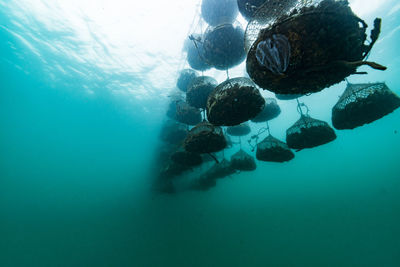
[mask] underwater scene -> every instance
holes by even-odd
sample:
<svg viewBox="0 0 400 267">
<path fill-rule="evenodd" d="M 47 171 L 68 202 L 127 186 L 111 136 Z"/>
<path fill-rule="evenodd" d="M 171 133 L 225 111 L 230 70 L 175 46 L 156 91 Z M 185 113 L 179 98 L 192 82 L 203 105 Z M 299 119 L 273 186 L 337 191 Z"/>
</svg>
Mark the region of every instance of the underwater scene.
<svg viewBox="0 0 400 267">
<path fill-rule="evenodd" d="M 80 266 L 195 267 L 199 266 L 344 267 L 400 267 L 400 2 L 396 0 L 157 0 L 148 1 L 99 0 L 0 0 L 0 267 Z"/>
</svg>

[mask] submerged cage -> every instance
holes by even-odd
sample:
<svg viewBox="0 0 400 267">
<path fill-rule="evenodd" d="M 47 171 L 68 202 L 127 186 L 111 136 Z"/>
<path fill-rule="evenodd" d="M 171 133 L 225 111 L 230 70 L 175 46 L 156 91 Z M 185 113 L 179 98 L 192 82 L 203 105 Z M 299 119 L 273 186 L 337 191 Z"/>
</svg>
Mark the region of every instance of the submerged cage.
<svg viewBox="0 0 400 267">
<path fill-rule="evenodd" d="M 280 100 L 293 100 L 299 98 L 303 96 L 302 94 L 275 94 L 275 97 Z"/>
<path fill-rule="evenodd" d="M 346 90 L 340 98 L 337 104 L 333 107 L 332 114 L 332 120 L 333 126 L 337 129 L 353 129 L 368 123 L 370 123 L 383 117 L 400 107 L 400 98 L 388 88 L 385 83 L 368 83 L 364 84 L 348 84 Z"/>
<path fill-rule="evenodd" d="M 219 163 L 217 163 L 215 164 L 201 176 L 202 178 L 207 179 L 220 179 L 226 177 L 235 173 L 235 169 L 232 168 L 231 163 L 231 162 L 226 159 L 224 159 Z"/>
<path fill-rule="evenodd" d="M 326 122 L 312 118 L 307 115 L 301 115 L 300 119 L 292 126 L 286 131 L 286 141 L 288 146 L 293 149 L 300 149 L 311 148 L 325 144 L 330 142 L 336 139 L 336 135 L 333 129 Z"/>
<path fill-rule="evenodd" d="M 320 1 L 285 1 L 269 0 L 257 13 L 254 20 L 267 20 L 262 15 L 268 16 L 273 11 L 282 8 L 283 12 L 275 19 L 269 20 L 270 24 L 258 32 L 256 31 L 251 34 L 246 33 L 246 38 L 257 35 L 256 40 L 251 46 L 247 59 L 247 71 L 252 80 L 258 85 L 263 88 L 279 94 L 303 94 L 317 92 L 342 81 L 351 74 L 357 73 L 357 68 L 362 65 L 368 65 L 374 68 L 383 70 L 387 68 L 376 63 L 363 61 L 370 52 L 380 33 L 381 19 L 375 19 L 374 28 L 371 33 L 371 41 L 367 42 L 367 24 L 353 13 L 347 1 L 324 0 Z M 247 31 L 255 30 L 253 26 L 260 24 L 250 22 Z M 277 4 L 277 9 L 268 10 L 271 4 Z M 294 7 L 299 7 L 289 15 L 285 15 Z"/>
<path fill-rule="evenodd" d="M 185 102 L 181 100 L 175 102 L 175 107 L 176 111 L 175 112 L 175 119 L 180 122 L 189 125 L 195 125 L 200 122 L 201 122 L 202 118 L 200 110 L 191 106 Z"/>
<path fill-rule="evenodd" d="M 213 92 L 210 95 L 207 102 L 207 117 L 210 122 L 215 125 L 234 126 L 253 118 L 258 114 L 259 114 L 264 107 L 265 101 L 258 90 L 250 79 L 246 78 L 234 78 L 226 81 L 217 86 Z"/>
<path fill-rule="evenodd" d="M 202 0 L 201 13 L 203 18 L 208 24 L 212 26 L 216 26 L 221 24 L 230 23 L 234 22 L 238 14 L 238 9 L 237 5 L 236 0 Z"/>
<path fill-rule="evenodd" d="M 185 138 L 188 132 L 185 126 L 179 123 L 169 120 L 163 126 L 160 133 L 160 139 L 165 142 L 171 144 L 180 144 Z"/>
<path fill-rule="evenodd" d="M 248 123 L 245 122 L 238 125 L 234 126 L 227 127 L 227 133 L 232 136 L 243 136 L 248 135 L 251 131 L 251 129 Z"/>
<path fill-rule="evenodd" d="M 219 151 L 226 148 L 227 144 L 222 129 L 207 122 L 202 122 L 197 125 L 192 129 L 191 129 L 186 138 L 184 142 L 184 146 L 185 150 L 189 152 L 200 153 L 210 153 Z"/>
<path fill-rule="evenodd" d="M 198 166 L 202 164 L 202 157 L 199 155 L 201 154 L 189 152 L 183 149 L 179 149 L 179 150 L 172 154 L 171 156 L 171 160 L 175 163 L 179 164 L 183 166 L 192 167 Z"/>
<path fill-rule="evenodd" d="M 203 41 L 203 36 L 198 34 L 192 34 L 186 42 L 187 58 L 188 63 L 190 66 L 192 68 L 199 71 L 204 71 L 210 69 L 212 66 L 209 65 L 205 60 Z"/>
<path fill-rule="evenodd" d="M 192 106 L 196 108 L 206 109 L 207 100 L 209 95 L 215 88 L 218 84 L 216 80 L 214 78 L 207 76 L 201 76 L 192 80 L 187 91 L 186 96 L 186 101 Z"/>
<path fill-rule="evenodd" d="M 272 136 L 273 135 L 268 135 L 264 140 L 257 145 L 256 158 L 261 161 L 272 162 L 278 162 L 280 163 L 289 161 L 293 159 L 295 155 L 290 149 L 287 144 Z"/>
<path fill-rule="evenodd" d="M 253 157 L 241 149 L 231 157 L 231 167 L 236 170 L 243 171 L 252 171 L 256 169 L 257 167 L 255 160 Z"/>
<path fill-rule="evenodd" d="M 185 69 L 181 71 L 179 77 L 177 81 L 177 86 L 181 91 L 186 92 L 190 83 L 198 76 L 197 72 L 191 69 Z"/>
<path fill-rule="evenodd" d="M 243 62 L 246 57 L 246 54 L 244 48 L 244 31 L 238 22 L 234 24 L 225 24 L 219 25 L 215 27 L 209 27 L 206 32 L 204 36 L 204 54 L 206 62 L 208 63 L 217 69 L 222 70 L 226 70 L 235 66 Z"/>
<path fill-rule="evenodd" d="M 281 112 L 281 110 L 275 98 L 266 98 L 265 101 L 265 106 L 263 110 L 254 118 L 250 121 L 258 123 L 259 122 L 265 122 L 273 119 L 279 116 Z"/>
</svg>

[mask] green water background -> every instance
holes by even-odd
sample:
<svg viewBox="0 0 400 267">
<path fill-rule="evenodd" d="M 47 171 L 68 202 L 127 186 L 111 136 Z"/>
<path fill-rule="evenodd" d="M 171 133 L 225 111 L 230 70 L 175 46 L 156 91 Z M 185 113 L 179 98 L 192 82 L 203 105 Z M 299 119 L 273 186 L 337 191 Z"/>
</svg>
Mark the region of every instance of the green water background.
<svg viewBox="0 0 400 267">
<path fill-rule="evenodd" d="M 207 192 L 188 192 L 171 196 L 154 194 L 150 190 L 152 179 L 149 175 L 164 114 L 158 102 L 129 103 L 108 93 L 97 80 L 78 77 L 65 77 L 54 69 L 52 75 L 59 78 L 50 80 L 42 61 L 6 29 L 18 30 L 9 16 L 0 12 L 0 115 L 0 266 L 381 266 L 400 267 L 400 133 L 400 116 L 398 111 L 372 124 L 350 131 L 340 131 L 336 141 L 318 148 L 297 153 L 295 160 L 284 165 L 260 163 L 256 172 L 242 174 L 219 181 L 217 187 Z M 385 73 L 368 70 L 369 77 L 355 77 L 352 81 L 385 81 L 393 91 L 400 93 L 400 74 L 399 30 L 393 32 L 400 24 L 398 12 L 384 20 L 383 38 L 375 47 L 371 58 L 390 67 Z M 323 93 L 304 99 L 317 117 L 329 121 L 331 108 L 346 85 L 340 84 Z M 283 103 L 283 107 L 291 107 L 293 112 L 273 124 L 277 136 L 282 138 L 286 127 L 293 123 L 298 115 L 294 111 L 294 103 Z M 96 89 L 96 96 L 88 97 L 79 90 L 84 84 Z M 61 61 L 50 53 L 43 55 L 55 61 Z M 155 112 L 144 112 L 143 105 Z M 78 66 L 80 62 L 64 61 Z"/>
</svg>

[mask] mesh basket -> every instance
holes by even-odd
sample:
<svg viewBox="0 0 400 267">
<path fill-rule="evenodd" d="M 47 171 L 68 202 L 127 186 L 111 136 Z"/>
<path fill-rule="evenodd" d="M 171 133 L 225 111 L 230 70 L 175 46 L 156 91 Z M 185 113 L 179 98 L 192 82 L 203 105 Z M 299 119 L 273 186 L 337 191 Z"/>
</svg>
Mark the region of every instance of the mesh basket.
<svg viewBox="0 0 400 267">
<path fill-rule="evenodd" d="M 243 123 L 236 126 L 233 126 L 227 127 L 227 133 L 232 136 L 243 136 L 248 135 L 251 131 L 251 129 L 248 123 Z"/>
<path fill-rule="evenodd" d="M 217 163 L 212 166 L 214 167 L 212 167 L 203 174 L 202 173 L 201 178 L 206 179 L 220 179 L 226 177 L 235 173 L 235 170 L 232 168 L 231 163 L 231 162 L 225 159 L 224 159 L 219 163 Z"/>
<path fill-rule="evenodd" d="M 203 19 L 210 25 L 215 26 L 226 23 L 230 23 L 234 22 L 238 14 L 238 9 L 237 5 L 236 0 L 203 0 L 202 2 L 201 11 Z"/>
<path fill-rule="evenodd" d="M 300 119 L 292 126 L 286 131 L 286 140 L 289 147 L 293 149 L 300 149 L 311 148 L 325 144 L 330 142 L 336 139 L 336 135 L 333 129 L 326 122 L 312 118 L 306 115 L 302 115 Z"/>
<path fill-rule="evenodd" d="M 259 122 L 265 122 L 273 119 L 277 117 L 278 117 L 281 112 L 281 110 L 275 98 L 266 98 L 265 101 L 265 106 L 263 110 L 254 118 L 250 121 L 258 123 Z"/>
<path fill-rule="evenodd" d="M 271 135 L 269 135 L 261 142 L 257 145 L 256 158 L 261 161 L 274 162 L 280 162 L 280 163 L 289 161 L 293 159 L 295 155 L 294 154 L 289 148 L 286 143 L 283 142 L 277 139 Z"/>
<path fill-rule="evenodd" d="M 185 69 L 181 71 L 179 77 L 177 81 L 177 86 L 181 91 L 186 92 L 190 83 L 198 76 L 197 72 L 191 69 Z"/>
<path fill-rule="evenodd" d="M 176 101 L 175 104 L 176 111 L 175 114 L 175 119 L 179 122 L 190 125 L 195 125 L 200 122 L 201 122 L 202 119 L 200 110 L 196 108 L 190 106 L 190 105 L 183 101 Z"/>
<path fill-rule="evenodd" d="M 250 79 L 246 78 L 234 78 L 226 81 L 217 86 L 213 92 L 210 95 L 207 102 L 207 117 L 210 122 L 215 125 L 234 126 L 253 118 L 261 112 L 264 107 L 265 101 L 258 90 Z"/>
<path fill-rule="evenodd" d="M 205 109 L 206 107 L 207 100 L 209 95 L 215 88 L 218 84 L 216 80 L 214 78 L 206 76 L 202 76 L 196 78 L 192 80 L 191 84 L 190 84 L 186 94 L 186 101 L 192 106 L 196 108 L 198 108 Z"/>
<path fill-rule="evenodd" d="M 246 65 L 247 71 L 252 80 L 260 87 L 279 94 L 304 94 L 317 92 L 342 81 L 348 76 L 357 72 L 357 68 L 362 65 L 368 65 L 374 68 L 383 70 L 387 68 L 376 63 L 363 61 L 372 48 L 380 33 L 381 19 L 375 19 L 374 28 L 371 33 L 371 41 L 367 43 L 367 36 L 366 32 L 368 25 L 353 13 L 347 1 L 324 0 L 322 1 L 279 1 L 278 6 L 285 5 L 284 10 L 291 10 L 295 7 L 304 7 L 295 10 L 289 16 L 283 15 L 275 19 L 267 18 L 268 26 L 259 31 L 256 39 L 249 50 Z M 269 2 L 278 2 L 275 0 L 266 2 L 261 9 L 267 6 Z M 310 5 L 304 5 L 300 3 L 310 2 Z M 252 26 L 251 22 L 248 27 L 248 32 Z"/>
<path fill-rule="evenodd" d="M 202 122 L 194 127 L 188 134 L 184 142 L 184 147 L 186 151 L 197 153 L 210 153 L 219 151 L 225 148 L 227 145 L 222 129 L 207 122 Z"/>
<path fill-rule="evenodd" d="M 224 24 L 214 27 L 209 27 L 206 32 L 204 36 L 204 54 L 206 62 L 211 65 L 217 69 L 221 70 L 225 70 L 233 67 L 243 62 L 246 57 L 246 54 L 244 50 L 244 32 L 242 28 L 238 23 L 233 24 Z"/>
<path fill-rule="evenodd" d="M 252 171 L 256 169 L 257 167 L 256 163 L 253 157 L 241 149 L 231 157 L 231 167 L 236 170 L 243 171 Z"/>
<path fill-rule="evenodd" d="M 203 41 L 203 35 L 193 34 L 192 37 L 195 40 L 188 39 L 186 43 L 187 55 L 187 60 L 191 68 L 192 68 L 199 71 L 204 71 L 210 69 L 212 66 L 208 64 L 205 60 Z"/>
<path fill-rule="evenodd" d="M 333 126 L 337 129 L 352 129 L 377 120 L 392 112 L 400 106 L 400 98 L 388 88 L 385 83 L 367 83 L 365 84 L 348 84 L 346 90 L 340 98 L 337 104 L 333 107 L 332 114 L 332 120 Z"/>
</svg>

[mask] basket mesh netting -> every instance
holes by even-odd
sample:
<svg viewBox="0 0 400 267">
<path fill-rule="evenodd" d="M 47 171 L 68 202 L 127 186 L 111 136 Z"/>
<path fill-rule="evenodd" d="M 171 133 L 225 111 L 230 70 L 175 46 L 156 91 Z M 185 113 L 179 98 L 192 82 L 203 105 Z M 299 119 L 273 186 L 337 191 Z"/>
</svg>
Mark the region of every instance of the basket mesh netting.
<svg viewBox="0 0 400 267">
<path fill-rule="evenodd" d="M 265 102 L 259 91 L 251 80 L 247 78 L 234 78 L 226 81 L 217 86 L 213 92 L 210 95 L 207 102 L 207 117 L 210 122 L 215 125 L 234 126 L 254 118 L 264 108 Z"/>
<path fill-rule="evenodd" d="M 241 149 L 231 157 L 231 167 L 236 170 L 243 171 L 252 171 L 256 169 L 257 167 L 255 160 L 253 157 Z"/>
<path fill-rule="evenodd" d="M 163 126 L 160 132 L 160 139 L 165 142 L 172 144 L 179 144 L 184 140 L 186 136 L 188 131 L 187 132 L 186 126 L 176 122 L 169 120 Z"/>
<path fill-rule="evenodd" d="M 202 122 L 197 125 L 192 129 L 191 129 L 186 138 L 184 142 L 184 147 L 186 151 L 197 153 L 210 153 L 219 151 L 227 147 L 227 145 L 225 137 L 221 128 L 213 125 L 207 122 Z"/>
<path fill-rule="evenodd" d="M 204 42 L 203 44 L 205 61 L 217 69 L 221 70 L 225 70 L 233 67 L 243 62 L 246 57 L 246 54 L 244 48 L 244 31 L 241 26 L 237 21 L 235 24 L 225 24 L 219 25 L 215 27 L 209 27 L 204 35 Z"/>
<path fill-rule="evenodd" d="M 199 154 L 186 151 L 183 149 L 179 149 L 179 150 L 172 154 L 171 156 L 171 160 L 176 163 L 181 165 L 186 166 L 192 167 L 201 165 L 202 161 L 202 157 Z"/>
<path fill-rule="evenodd" d="M 186 94 L 186 101 L 192 106 L 196 108 L 198 108 L 205 109 L 206 107 L 207 100 L 209 95 L 215 88 L 218 84 L 216 80 L 214 78 L 207 76 L 201 76 L 196 78 L 195 78 L 190 84 Z"/>
<path fill-rule="evenodd" d="M 246 35 L 247 44 L 250 44 L 246 65 L 247 72 L 253 81 L 262 88 L 280 94 L 305 94 L 317 92 L 342 81 L 350 75 L 357 73 L 357 68 L 363 64 L 379 70 L 385 70 L 385 67 L 373 62 L 364 61 L 378 38 L 380 33 L 381 19 L 376 19 L 368 41 L 366 32 L 368 25 L 354 14 L 346 0 L 299 1 L 282 1 L 272 0 L 266 2 L 256 14 L 254 19 L 249 24 Z M 259 27 L 260 23 L 267 26 Z"/>
<path fill-rule="evenodd" d="M 202 0 L 201 11 L 203 19 L 211 26 L 216 26 L 221 24 L 230 23 L 234 22 L 238 14 L 238 8 L 236 0 Z"/>
<path fill-rule="evenodd" d="M 259 122 L 265 122 L 273 119 L 277 117 L 278 117 L 281 112 L 281 110 L 275 98 L 266 98 L 265 101 L 265 106 L 263 110 L 254 118 L 250 121 L 258 123 Z"/>
<path fill-rule="evenodd" d="M 181 71 L 179 77 L 177 81 L 177 86 L 181 91 L 186 92 L 190 83 L 198 76 L 197 72 L 191 69 L 185 69 Z"/>
<path fill-rule="evenodd" d="M 251 131 L 251 129 L 248 123 L 245 122 L 245 123 L 240 124 L 236 126 L 233 126 L 227 127 L 227 133 L 232 136 L 244 136 L 250 133 Z"/>
<path fill-rule="evenodd" d="M 400 107 L 400 98 L 388 88 L 385 83 L 368 83 L 364 84 L 348 84 L 346 89 L 336 105 L 332 108 L 332 120 L 333 126 L 337 129 L 352 129 L 377 120 L 392 112 L 396 109 Z"/>
<path fill-rule="evenodd" d="M 203 174 L 201 176 L 202 178 L 211 179 L 220 179 L 226 177 L 235 173 L 235 170 L 232 168 L 230 160 L 224 159 L 219 163 L 216 163 L 208 170 Z"/>
<path fill-rule="evenodd" d="M 249 21 L 250 20 L 252 19 L 256 12 L 267 0 L 237 0 L 238 7 L 241 14 L 245 19 Z"/>
<path fill-rule="evenodd" d="M 293 149 L 300 149 L 311 148 L 325 144 L 330 142 L 336 139 L 336 135 L 333 129 L 326 122 L 319 120 L 313 118 L 307 115 L 302 115 L 300 119 L 292 126 L 286 131 L 286 141 L 288 146 Z"/>
<path fill-rule="evenodd" d="M 289 161 L 293 159 L 295 155 L 289 148 L 287 144 L 279 140 L 271 135 L 268 135 L 264 140 L 257 145 L 256 158 L 261 161 L 274 162 L 278 162 L 280 163 Z"/>
</svg>

